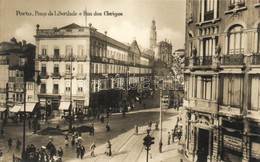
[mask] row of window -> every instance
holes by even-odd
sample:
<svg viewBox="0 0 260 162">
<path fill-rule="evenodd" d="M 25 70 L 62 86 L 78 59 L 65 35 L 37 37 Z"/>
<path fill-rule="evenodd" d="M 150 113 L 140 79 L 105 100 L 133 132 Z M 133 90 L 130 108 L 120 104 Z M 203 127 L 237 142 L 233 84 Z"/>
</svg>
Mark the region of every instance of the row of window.
<svg viewBox="0 0 260 162">
<path fill-rule="evenodd" d="M 16 83 L 18 82 L 9 82 L 8 85 L 9 90 L 14 90 L 18 89 L 23 90 L 24 88 L 24 83 L 22 82 Z M 33 90 L 34 83 L 30 82 L 27 82 L 26 87 L 27 90 Z"/>
<path fill-rule="evenodd" d="M 14 70 L 9 70 L 9 76 L 12 77 L 24 77 L 24 71 Z"/>
<path fill-rule="evenodd" d="M 127 66 L 112 64 L 106 64 L 96 63 L 92 63 L 91 66 L 91 73 L 107 73 L 111 74 L 110 73 L 114 74 L 118 73 L 119 74 L 127 74 L 125 73 L 129 72 L 131 74 L 135 74 L 133 73 L 137 74 L 142 73 L 140 74 L 147 73 L 151 73 L 151 69 L 147 68 L 131 67 L 129 67 L 129 71 L 128 71 L 128 67 Z"/>
<path fill-rule="evenodd" d="M 53 84 L 53 88 L 52 91 L 53 89 L 52 93 L 55 94 L 59 94 L 60 92 L 60 88 L 59 90 L 60 84 Z M 71 82 L 69 81 L 67 82 L 65 82 L 65 93 L 69 93 L 71 90 Z M 84 86 L 83 82 L 79 81 L 77 83 L 77 92 L 83 92 L 83 84 Z M 47 93 L 47 90 L 46 83 L 42 83 L 40 89 L 40 93 Z"/>
<path fill-rule="evenodd" d="M 238 25 L 233 25 L 228 31 L 226 38 L 226 45 L 225 43 L 226 50 L 224 49 L 223 48 L 222 53 L 231 55 L 236 54 L 234 55 L 240 54 L 244 54 L 245 50 L 245 43 L 246 35 L 244 32 L 243 26 L 236 24 Z M 215 55 L 217 51 L 216 47 L 218 44 L 219 37 L 215 37 L 213 38 L 209 36 L 204 38 L 200 41 L 199 53 L 198 55 L 200 56 L 211 56 Z M 254 39 L 255 44 L 253 44 L 255 52 L 260 53 L 260 23 L 258 26 L 258 30 L 256 31 L 256 35 Z M 195 55 L 193 54 L 197 55 L 197 54 L 196 45 L 192 42 L 190 42 L 189 46 L 189 50 L 190 56 Z M 191 37 L 188 39 L 192 40 L 192 36 L 190 33 L 189 37 Z"/>
<path fill-rule="evenodd" d="M 107 47 L 109 49 L 107 49 L 104 47 L 100 47 L 92 45 L 91 48 L 91 52 L 90 52 L 92 56 L 96 56 L 104 58 L 109 58 L 121 61 L 126 61 L 128 60 L 128 56 L 126 52 L 122 51 L 120 51 L 117 49 L 115 49 Z"/>
<path fill-rule="evenodd" d="M 65 73 L 67 74 L 71 74 L 72 70 L 72 68 L 71 63 L 67 63 L 66 65 L 65 63 Z M 61 70 L 60 64 L 54 64 L 53 67 L 53 73 L 55 74 L 59 74 L 60 72 L 60 68 Z M 47 73 L 47 67 L 46 63 L 42 63 L 41 66 L 41 73 L 42 75 L 46 75 Z M 83 64 L 77 64 L 77 73 L 79 74 L 83 74 L 84 70 L 83 68 Z"/>
<path fill-rule="evenodd" d="M 61 52 L 62 53 L 65 53 L 65 57 L 75 56 L 73 55 L 77 54 L 77 56 L 85 56 L 86 52 L 85 47 L 84 45 L 78 45 L 76 51 L 75 48 L 74 50 L 72 45 L 68 45 L 64 47 L 66 48 L 64 49 L 61 49 L 59 46 L 54 46 L 53 51 L 52 53 L 50 48 L 49 50 L 47 45 L 42 45 L 41 48 L 41 55 L 43 56 L 52 55 L 57 58 L 61 56 Z M 62 50 L 62 52 L 60 51 Z"/>
<path fill-rule="evenodd" d="M 239 75 L 224 75 L 220 77 L 220 82 L 221 88 L 219 93 L 221 93 L 220 98 L 220 104 L 239 108 L 243 106 L 242 104 L 243 92 L 243 78 Z M 216 93 L 215 87 L 216 83 L 212 83 L 214 82 L 212 76 L 195 76 L 193 81 L 192 82 L 192 77 L 188 77 L 188 80 L 185 81 L 185 87 L 188 87 L 188 89 L 194 89 L 194 92 L 190 91 L 189 90 L 188 96 L 192 98 L 194 98 L 206 100 L 215 100 L 217 99 L 213 97 L 213 93 L 217 94 Z M 252 76 L 251 79 L 251 83 L 250 96 L 249 94 L 251 106 L 250 104 L 250 109 L 258 111 L 259 109 L 260 111 L 260 78 L 257 76 Z"/>
</svg>

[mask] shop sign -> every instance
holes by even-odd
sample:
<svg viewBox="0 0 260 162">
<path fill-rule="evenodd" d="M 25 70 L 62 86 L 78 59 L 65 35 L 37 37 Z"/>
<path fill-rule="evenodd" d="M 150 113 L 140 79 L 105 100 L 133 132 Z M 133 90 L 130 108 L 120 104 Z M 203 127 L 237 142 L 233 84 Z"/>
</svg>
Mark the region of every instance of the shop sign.
<svg viewBox="0 0 260 162">
<path fill-rule="evenodd" d="M 224 141 L 224 146 L 227 148 L 241 152 L 242 152 L 242 139 L 235 137 L 227 135 L 224 135 L 224 139 L 223 143 Z"/>
<path fill-rule="evenodd" d="M 251 156 L 257 159 L 260 159 L 260 151 L 259 153 L 260 148 L 260 144 L 258 143 L 252 142 L 252 145 Z"/>
</svg>

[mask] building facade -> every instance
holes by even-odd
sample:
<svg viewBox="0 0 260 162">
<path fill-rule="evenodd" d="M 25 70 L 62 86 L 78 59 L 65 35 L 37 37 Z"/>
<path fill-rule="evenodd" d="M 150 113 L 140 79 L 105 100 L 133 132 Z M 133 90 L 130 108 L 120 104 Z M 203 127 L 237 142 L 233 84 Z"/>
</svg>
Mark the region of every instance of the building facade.
<svg viewBox="0 0 260 162">
<path fill-rule="evenodd" d="M 188 0 L 186 4 L 186 20 L 185 69 L 184 73 L 185 93 L 184 105 L 186 112 L 184 132 L 183 140 L 184 144 L 184 153 L 189 160 L 198 161 L 235 161 L 252 162 L 260 160 L 259 147 L 260 149 L 260 129 L 259 125 L 260 119 L 259 110 L 259 74 L 260 20 L 260 0 L 233 0 L 229 1 L 209 0 L 200 0 L 196 1 Z"/>
<path fill-rule="evenodd" d="M 29 82 L 34 85 L 33 75 L 34 77 L 34 64 L 35 50 L 35 46 L 31 44 L 27 44 L 26 41 L 21 42 L 17 42 L 16 38 L 12 38 L 10 42 L 2 42 L 0 49 L 1 57 L 0 55 L 1 61 L 1 73 L 0 71 L 1 79 L 0 85 L 1 87 L 1 97 L 0 104 L 3 112 L 1 118 L 7 118 L 10 113 L 8 112 L 12 111 L 15 106 L 19 105 L 21 109 L 23 102 L 24 104 L 24 99 L 29 102 L 34 100 L 34 89 L 29 86 Z M 26 87 L 27 91 L 26 98 L 24 91 L 25 79 L 26 77 Z"/>
<path fill-rule="evenodd" d="M 131 93 L 131 88 L 138 90 L 140 87 L 141 76 L 151 76 L 151 71 L 150 60 L 154 57 L 147 55 L 139 49 L 137 42 L 133 41 L 131 45 L 126 45 L 108 36 L 106 31 L 104 34 L 97 31 L 90 23 L 88 27 L 78 25 L 74 23 L 61 28 L 45 29 L 41 29 L 37 24 L 36 35 L 36 69 L 40 71 L 41 79 L 42 83 L 37 94 L 39 99 L 40 106 L 51 111 L 56 109 L 68 109 L 68 104 L 62 104 L 72 102 L 72 107 L 76 112 L 95 113 L 102 111 L 111 107 L 115 108 L 121 106 L 129 101 L 127 98 Z"/>
</svg>

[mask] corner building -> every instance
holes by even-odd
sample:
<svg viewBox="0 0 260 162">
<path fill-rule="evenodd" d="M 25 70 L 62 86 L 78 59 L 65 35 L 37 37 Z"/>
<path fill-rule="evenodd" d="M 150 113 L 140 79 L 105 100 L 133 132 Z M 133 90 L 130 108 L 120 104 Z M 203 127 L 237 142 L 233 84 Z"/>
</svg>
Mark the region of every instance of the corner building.
<svg viewBox="0 0 260 162">
<path fill-rule="evenodd" d="M 260 155 L 259 151 L 260 145 L 260 97 L 260 74 L 260 1 L 258 0 L 187 0 L 186 6 L 185 65 L 184 71 L 185 79 L 185 94 L 184 105 L 186 113 L 183 141 L 184 153 L 187 158 L 193 161 L 208 162 L 232 161 L 233 162 L 254 162 L 260 160 Z"/>
<path fill-rule="evenodd" d="M 151 77 L 151 59 L 153 59 L 153 53 L 149 52 L 142 52 L 138 46 L 137 42 L 134 40 L 131 45 L 127 45 L 115 40 L 107 35 L 107 32 L 103 33 L 98 32 L 90 23 L 88 27 L 78 25 L 74 23 L 60 28 L 46 29 L 41 29 L 38 24 L 35 37 L 36 41 L 36 68 L 40 73 L 42 82 L 36 93 L 38 97 L 41 108 L 52 114 L 53 110 L 65 111 L 69 109 L 70 101 L 72 101 L 73 112 L 80 111 L 84 113 L 96 113 L 110 107 L 114 107 L 125 106 L 122 104 L 128 104 L 131 90 L 128 91 L 129 85 L 134 84 L 136 92 L 141 92 L 142 88 L 139 83 L 142 77 Z"/>
</svg>

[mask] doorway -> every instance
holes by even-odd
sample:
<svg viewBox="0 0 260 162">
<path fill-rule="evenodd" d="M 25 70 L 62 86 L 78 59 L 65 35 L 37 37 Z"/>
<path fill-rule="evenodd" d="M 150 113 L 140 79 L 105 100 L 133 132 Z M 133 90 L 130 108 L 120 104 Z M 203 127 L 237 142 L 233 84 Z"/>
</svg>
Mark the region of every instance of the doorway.
<svg viewBox="0 0 260 162">
<path fill-rule="evenodd" d="M 198 151 L 197 149 L 198 162 L 206 162 L 207 160 L 209 145 L 209 131 L 205 129 L 199 129 L 198 140 Z"/>
</svg>

